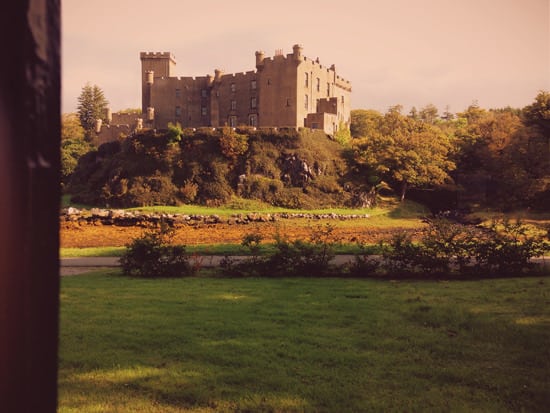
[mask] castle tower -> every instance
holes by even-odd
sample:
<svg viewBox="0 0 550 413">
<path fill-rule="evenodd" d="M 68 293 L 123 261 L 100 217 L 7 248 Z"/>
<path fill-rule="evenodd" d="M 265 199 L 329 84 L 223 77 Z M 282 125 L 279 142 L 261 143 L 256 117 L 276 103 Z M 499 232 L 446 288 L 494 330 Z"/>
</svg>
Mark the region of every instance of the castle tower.
<svg viewBox="0 0 550 413">
<path fill-rule="evenodd" d="M 160 52 L 156 53 L 142 52 L 140 53 L 142 80 L 142 113 L 147 113 L 147 109 L 150 105 L 151 94 L 150 94 L 154 78 L 164 78 L 173 76 L 175 72 L 176 61 L 174 56 L 169 52 Z"/>
<path fill-rule="evenodd" d="M 256 68 L 259 70 L 263 68 L 264 67 L 264 63 L 265 55 L 263 51 L 257 51 L 255 52 L 256 60 Z"/>
<path fill-rule="evenodd" d="M 299 44 L 295 44 L 293 47 L 293 56 L 294 60 L 299 62 L 302 61 L 302 57 L 303 47 Z"/>
</svg>

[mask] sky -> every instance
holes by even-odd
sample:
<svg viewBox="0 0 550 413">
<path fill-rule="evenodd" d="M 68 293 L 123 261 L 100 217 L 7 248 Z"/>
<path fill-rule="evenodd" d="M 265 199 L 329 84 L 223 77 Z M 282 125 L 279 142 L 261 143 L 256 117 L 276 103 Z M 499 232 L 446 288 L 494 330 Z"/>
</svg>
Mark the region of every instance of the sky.
<svg viewBox="0 0 550 413">
<path fill-rule="evenodd" d="M 294 44 L 301 43 L 305 57 L 319 59 L 323 66 L 335 64 L 338 75 L 352 82 L 351 109 L 374 109 L 385 113 L 390 106 L 401 104 L 405 111 L 433 104 L 442 112 L 446 109 L 453 113 L 461 112 L 475 102 L 482 108 L 523 107 L 533 102 L 539 90 L 550 91 L 550 0 L 277 0 L 273 2 L 244 0 L 211 0 L 207 2 L 184 0 L 62 0 L 62 113 L 76 111 L 78 95 L 87 82 L 102 89 L 113 111 L 141 107 L 140 52 L 171 52 L 176 56 L 176 76 L 204 76 L 219 68 L 228 73 L 255 70 L 255 51 L 261 50 L 271 57 L 278 48 L 289 54 Z"/>
</svg>

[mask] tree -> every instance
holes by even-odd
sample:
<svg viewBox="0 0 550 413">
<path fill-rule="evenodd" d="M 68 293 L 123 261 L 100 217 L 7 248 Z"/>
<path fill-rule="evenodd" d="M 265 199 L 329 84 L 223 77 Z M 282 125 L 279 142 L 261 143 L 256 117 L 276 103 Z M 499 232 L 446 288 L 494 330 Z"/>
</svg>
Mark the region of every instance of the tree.
<svg viewBox="0 0 550 413">
<path fill-rule="evenodd" d="M 380 119 L 384 116 L 379 112 L 375 110 L 365 110 L 360 109 L 351 111 L 351 116 L 350 133 L 353 138 L 357 138 L 369 136 L 374 130 L 377 130 Z"/>
<path fill-rule="evenodd" d="M 546 91 L 542 91 L 535 97 L 535 102 L 530 105 L 525 107 L 522 112 L 525 124 L 528 126 L 534 126 L 540 129 L 542 133 L 550 139 L 550 92 Z"/>
<path fill-rule="evenodd" d="M 63 185 L 67 184 L 78 163 L 78 160 L 85 154 L 92 150 L 91 146 L 86 140 L 75 138 L 69 138 L 67 139 L 63 139 L 61 143 L 61 178 Z"/>
<path fill-rule="evenodd" d="M 436 106 L 432 104 L 429 104 L 424 107 L 420 109 L 419 114 L 420 119 L 428 123 L 434 124 L 438 117 L 438 110 Z"/>
<path fill-rule="evenodd" d="M 440 129 L 428 123 L 410 118 L 401 114 L 397 107 L 392 108 L 384 117 L 377 132 L 368 137 L 355 142 L 354 153 L 356 168 L 364 170 L 366 180 L 375 176 L 398 187 L 401 200 L 405 199 L 408 188 L 442 184 L 450 179 L 448 172 L 455 168 L 455 164 L 448 158 L 452 147 L 449 138 L 442 133 Z"/>
<path fill-rule="evenodd" d="M 105 97 L 103 91 L 99 86 L 88 83 L 83 88 L 80 95 L 78 98 L 78 105 L 77 110 L 81 126 L 82 126 L 85 132 L 85 137 L 89 142 L 93 141 L 93 135 L 96 125 L 96 120 L 99 119 L 106 122 L 106 110 L 109 103 Z"/>
<path fill-rule="evenodd" d="M 62 114 L 61 123 L 61 137 L 62 141 L 68 139 L 84 139 L 85 132 L 80 123 L 79 116 L 75 113 L 69 113 L 67 114 Z"/>
</svg>

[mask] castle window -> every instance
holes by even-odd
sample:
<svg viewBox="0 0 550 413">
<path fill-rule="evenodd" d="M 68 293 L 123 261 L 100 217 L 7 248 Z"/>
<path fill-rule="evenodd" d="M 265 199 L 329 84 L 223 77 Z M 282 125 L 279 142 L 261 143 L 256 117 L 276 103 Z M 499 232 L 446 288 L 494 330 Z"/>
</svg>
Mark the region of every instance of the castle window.
<svg viewBox="0 0 550 413">
<path fill-rule="evenodd" d="M 268 78 L 267 81 L 267 85 L 271 85 L 271 79 Z"/>
<path fill-rule="evenodd" d="M 257 115 L 254 114 L 249 116 L 249 126 L 256 127 L 257 127 Z"/>
<path fill-rule="evenodd" d="M 327 83 L 327 97 L 330 97 L 330 83 Z"/>
<path fill-rule="evenodd" d="M 229 119 L 229 126 L 232 127 L 236 127 L 237 125 L 237 117 L 235 116 L 230 116 Z"/>
<path fill-rule="evenodd" d="M 235 100 L 231 100 L 231 110 L 236 110 L 237 108 L 237 101 Z"/>
<path fill-rule="evenodd" d="M 175 116 L 178 118 L 180 118 L 182 113 L 181 108 L 180 106 L 176 106 L 175 111 Z"/>
<path fill-rule="evenodd" d="M 181 96 L 181 89 L 176 89 L 175 92 L 175 96 L 176 98 L 180 98 Z"/>
<path fill-rule="evenodd" d="M 342 106 L 344 103 L 344 97 L 342 94 L 341 99 Z"/>
<path fill-rule="evenodd" d="M 257 82 L 256 80 L 252 80 L 251 83 L 251 89 L 254 90 L 257 88 Z"/>
<path fill-rule="evenodd" d="M 320 78 L 317 78 L 316 81 L 316 88 L 317 92 L 320 92 Z"/>
<path fill-rule="evenodd" d="M 307 111 L 308 109 L 309 96 L 306 93 L 305 98 L 305 102 L 304 107 Z"/>
<path fill-rule="evenodd" d="M 202 116 L 206 116 L 207 114 L 207 108 L 206 106 L 202 106 L 201 109 L 201 114 Z"/>
<path fill-rule="evenodd" d="M 204 98 L 208 97 L 207 96 L 207 91 L 206 89 L 202 89 L 201 92 L 201 96 Z"/>
<path fill-rule="evenodd" d="M 230 88 L 231 92 L 235 92 L 236 91 L 236 87 L 235 83 L 231 83 Z"/>
<path fill-rule="evenodd" d="M 257 99 L 256 97 L 252 97 L 250 101 L 250 106 L 253 110 L 254 109 L 257 107 Z"/>
<path fill-rule="evenodd" d="M 309 75 L 306 71 L 305 76 L 305 87 L 308 87 L 309 85 Z"/>
</svg>

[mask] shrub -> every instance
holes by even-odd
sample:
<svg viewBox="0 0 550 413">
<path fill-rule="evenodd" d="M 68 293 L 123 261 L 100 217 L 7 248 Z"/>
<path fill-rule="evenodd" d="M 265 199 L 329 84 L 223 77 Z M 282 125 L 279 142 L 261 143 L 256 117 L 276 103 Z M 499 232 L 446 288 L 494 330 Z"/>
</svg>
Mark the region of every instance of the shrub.
<svg viewBox="0 0 550 413">
<path fill-rule="evenodd" d="M 334 248 L 336 241 L 333 234 L 334 228 L 331 224 L 312 228 L 309 242 L 298 240 L 290 241 L 279 234 L 275 235 L 276 245 L 275 243 L 276 252 L 267 258 L 265 265 L 267 270 L 271 276 L 327 276 L 335 274 L 334 269 L 330 262 L 335 256 Z"/>
<path fill-rule="evenodd" d="M 242 245 L 251 251 L 252 257 L 238 262 L 226 256 L 221 264 L 222 274 L 230 276 L 306 277 L 318 277 L 336 275 L 335 267 L 329 263 L 335 257 L 334 248 L 335 240 L 333 235 L 334 227 L 328 224 L 324 227 L 320 226 L 312 229 L 309 241 L 298 240 L 290 241 L 279 234 L 275 235 L 276 242 L 275 246 L 276 250 L 273 254 L 263 257 L 259 256 L 260 245 L 262 238 L 260 234 L 246 234 L 243 238 Z"/>
<path fill-rule="evenodd" d="M 350 264 L 348 268 L 350 276 L 355 277 L 367 277 L 376 275 L 380 267 L 380 260 L 373 253 L 372 247 L 364 244 L 358 244 L 358 246 L 361 252 L 354 254 L 353 260 Z"/>
<path fill-rule="evenodd" d="M 183 185 L 180 189 L 179 191 L 179 195 L 182 200 L 187 203 L 191 203 L 196 199 L 198 192 L 198 185 L 194 182 L 190 180 L 186 180 Z"/>
<path fill-rule="evenodd" d="M 383 264 L 385 271 L 392 275 L 417 275 L 422 274 L 437 275 L 457 273 L 461 275 L 489 276 L 496 275 L 519 275 L 532 268 L 531 258 L 544 254 L 545 243 L 541 236 L 529 234 L 528 227 L 519 222 L 495 221 L 487 230 L 450 222 L 444 219 L 433 219 L 428 222 L 429 226 L 421 242 L 415 244 L 408 233 L 397 233 L 390 241 L 384 245 Z"/>
<path fill-rule="evenodd" d="M 162 221 L 160 227 L 155 230 L 146 231 L 142 236 L 133 240 L 127 247 L 120 259 L 122 270 L 125 275 L 139 277 L 149 278 L 180 277 L 193 275 L 197 269 L 189 264 L 189 255 L 186 253 L 185 246 L 179 245 L 168 245 L 174 232 Z"/>
<path fill-rule="evenodd" d="M 545 248 L 545 243 L 542 237 L 537 234 L 533 235 L 529 233 L 529 227 L 522 224 L 519 220 L 513 223 L 508 220 L 494 220 L 488 230 L 488 236 L 481 242 L 476 242 L 474 251 L 475 257 L 475 269 L 479 272 L 485 272 L 489 274 L 514 275 L 518 275 L 526 270 L 532 269 L 533 264 L 530 261 L 531 258 L 543 255 Z"/>
<path fill-rule="evenodd" d="M 266 259 L 260 256 L 260 245 L 263 238 L 261 234 L 257 232 L 244 234 L 241 245 L 249 251 L 251 255 L 249 259 L 242 260 L 238 262 L 233 258 L 226 256 L 221 260 L 220 267 L 223 275 L 234 277 L 240 277 L 261 276 L 264 272 Z"/>
</svg>

